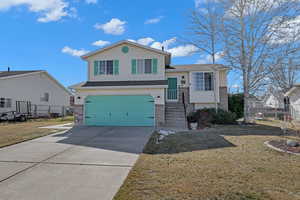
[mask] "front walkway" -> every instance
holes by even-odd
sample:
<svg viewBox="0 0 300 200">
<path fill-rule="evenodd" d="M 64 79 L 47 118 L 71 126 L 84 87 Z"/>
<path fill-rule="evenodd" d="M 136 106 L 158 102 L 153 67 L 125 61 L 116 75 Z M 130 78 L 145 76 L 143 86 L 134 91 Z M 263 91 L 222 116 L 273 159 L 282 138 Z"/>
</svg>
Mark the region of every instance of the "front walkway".
<svg viewBox="0 0 300 200">
<path fill-rule="evenodd" d="M 139 155 L 152 132 L 154 128 L 144 127 L 76 127 L 64 133 L 60 133 L 36 139 L 0 149 L 0 189 L 1 199 L 6 200 L 14 200 L 18 199 L 27 200 L 34 200 L 73 199 L 71 200 L 93 199 L 110 200 L 118 190 L 132 167 L 135 163 Z"/>
</svg>

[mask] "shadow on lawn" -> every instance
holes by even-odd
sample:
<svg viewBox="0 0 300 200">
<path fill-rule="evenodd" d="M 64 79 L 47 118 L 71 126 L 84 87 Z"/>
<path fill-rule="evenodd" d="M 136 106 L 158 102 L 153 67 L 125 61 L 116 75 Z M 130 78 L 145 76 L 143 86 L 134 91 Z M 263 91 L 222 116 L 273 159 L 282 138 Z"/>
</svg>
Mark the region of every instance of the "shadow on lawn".
<svg viewBox="0 0 300 200">
<path fill-rule="evenodd" d="M 197 131 L 183 132 L 169 135 L 160 141 L 159 140 L 160 134 L 156 133 L 153 134 L 145 147 L 143 152 L 149 154 L 171 154 L 183 152 L 188 152 L 200 150 L 214 149 L 230 147 L 235 147 L 235 145 L 228 141 L 222 136 L 235 136 L 258 135 L 282 135 L 281 128 L 262 125 L 218 125 L 213 127 L 202 130 Z"/>
</svg>

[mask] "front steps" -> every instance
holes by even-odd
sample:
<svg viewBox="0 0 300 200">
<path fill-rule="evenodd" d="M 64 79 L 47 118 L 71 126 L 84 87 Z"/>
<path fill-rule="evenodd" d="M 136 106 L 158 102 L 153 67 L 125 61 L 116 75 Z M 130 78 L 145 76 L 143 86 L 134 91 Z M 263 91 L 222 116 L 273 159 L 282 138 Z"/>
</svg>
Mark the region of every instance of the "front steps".
<svg viewBox="0 0 300 200">
<path fill-rule="evenodd" d="M 187 129 L 187 118 L 186 120 L 184 109 L 184 105 L 181 103 L 173 103 L 167 102 L 165 106 L 165 126 L 168 127 L 180 128 Z"/>
</svg>

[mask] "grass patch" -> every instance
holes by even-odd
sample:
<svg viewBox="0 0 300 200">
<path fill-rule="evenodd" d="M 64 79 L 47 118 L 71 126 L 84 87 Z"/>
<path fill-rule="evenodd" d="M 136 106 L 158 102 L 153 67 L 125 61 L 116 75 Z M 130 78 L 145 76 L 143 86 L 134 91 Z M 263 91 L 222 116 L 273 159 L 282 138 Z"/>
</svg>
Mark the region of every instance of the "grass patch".
<svg viewBox="0 0 300 200">
<path fill-rule="evenodd" d="M 72 122 L 72 118 L 70 117 L 64 117 L 66 118 L 46 119 L 41 119 L 29 120 L 25 122 L 22 122 L 0 123 L 0 148 L 6 146 L 7 146 L 25 141 L 40 137 L 51 134 L 57 132 L 57 130 L 49 129 L 42 129 L 38 127 L 61 124 Z"/>
<path fill-rule="evenodd" d="M 216 126 L 212 128 L 196 132 L 184 132 L 168 136 L 163 139 L 161 143 L 156 144 L 157 133 L 154 133 L 145 148 L 145 153 L 141 155 L 138 161 L 115 197 L 114 200 L 223 200 L 300 200 L 300 157 L 274 151 L 263 145 L 263 142 L 274 139 L 283 139 L 281 130 L 276 127 L 257 125 L 247 126 L 231 125 L 229 126 Z"/>
</svg>

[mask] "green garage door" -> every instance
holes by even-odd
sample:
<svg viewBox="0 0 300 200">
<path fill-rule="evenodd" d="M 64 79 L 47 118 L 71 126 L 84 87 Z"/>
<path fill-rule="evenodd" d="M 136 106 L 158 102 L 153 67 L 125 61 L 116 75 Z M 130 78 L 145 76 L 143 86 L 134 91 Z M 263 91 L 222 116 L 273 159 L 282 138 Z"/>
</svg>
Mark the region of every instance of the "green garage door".
<svg viewBox="0 0 300 200">
<path fill-rule="evenodd" d="M 154 126 L 154 102 L 153 97 L 149 96 L 88 96 L 85 101 L 85 125 L 102 126 Z"/>
</svg>

